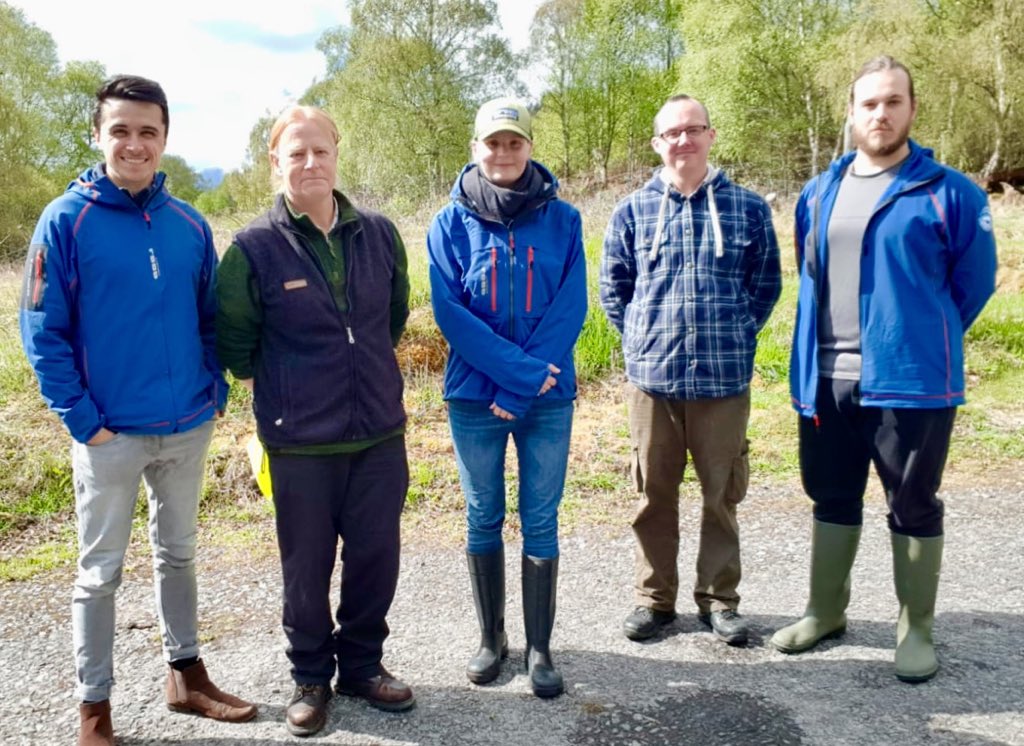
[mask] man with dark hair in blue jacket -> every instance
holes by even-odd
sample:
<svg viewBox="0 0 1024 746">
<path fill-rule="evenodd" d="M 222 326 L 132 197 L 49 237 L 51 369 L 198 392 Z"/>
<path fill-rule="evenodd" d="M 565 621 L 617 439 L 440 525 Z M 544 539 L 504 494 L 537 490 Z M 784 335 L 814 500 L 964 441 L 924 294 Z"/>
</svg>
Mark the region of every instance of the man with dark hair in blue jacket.
<svg viewBox="0 0 1024 746">
<path fill-rule="evenodd" d="M 164 174 L 157 171 L 166 142 L 169 115 L 165 93 L 157 83 L 131 75 L 109 79 L 98 92 L 92 132 L 105 162 L 87 170 L 43 211 L 31 240 L 19 316 L 23 345 L 49 407 L 59 415 L 73 438 L 72 455 L 79 540 L 78 572 L 72 599 L 72 622 L 81 726 L 80 746 L 114 744 L 109 699 L 113 682 L 114 594 L 120 583 L 140 481 L 144 479 L 149 503 L 149 533 L 154 555 L 154 584 L 165 659 L 169 662 L 166 685 L 167 707 L 236 723 L 256 716 L 256 706 L 221 691 L 210 681 L 199 655 L 194 561 L 198 500 L 215 415 L 225 407 L 227 391 L 214 351 L 214 271 L 217 261 L 210 228 L 197 210 L 167 193 Z"/>
<path fill-rule="evenodd" d="M 943 502 L 937 497 L 957 407 L 964 402 L 963 336 L 995 289 L 996 251 L 986 194 L 958 171 L 933 161 L 932 152 L 908 139 L 917 106 L 909 70 L 892 58 L 884 55 L 868 61 L 853 79 L 848 110 L 857 150 L 841 157 L 805 186 L 795 212 L 800 285 L 791 370 L 791 396 L 799 414 L 800 460 L 803 484 L 814 505 L 809 602 L 803 618 L 773 635 L 772 645 L 784 653 L 798 653 L 845 632 L 851 570 L 861 532 L 863 500 L 870 466 L 873 462 L 886 493 L 896 592 L 900 607 L 895 658 L 895 676 L 910 683 L 928 680 L 939 670 L 931 635 L 943 545 Z"/>
</svg>

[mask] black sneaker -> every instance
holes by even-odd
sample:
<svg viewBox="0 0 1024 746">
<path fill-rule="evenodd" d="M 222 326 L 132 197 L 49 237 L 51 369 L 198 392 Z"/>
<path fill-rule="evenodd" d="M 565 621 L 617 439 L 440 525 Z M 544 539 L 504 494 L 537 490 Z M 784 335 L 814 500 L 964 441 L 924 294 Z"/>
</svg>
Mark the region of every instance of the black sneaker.
<svg viewBox="0 0 1024 746">
<path fill-rule="evenodd" d="M 307 736 L 315 734 L 323 728 L 327 719 L 327 704 L 331 697 L 332 693 L 329 685 L 296 685 L 292 696 L 286 711 L 286 727 L 290 734 L 298 736 Z"/>
<path fill-rule="evenodd" d="M 626 637 L 631 640 L 638 641 L 648 639 L 656 635 L 660 628 L 672 623 L 676 617 L 676 613 L 672 611 L 663 611 L 644 606 L 637 606 L 627 617 L 623 623 L 623 630 Z"/>
<path fill-rule="evenodd" d="M 746 621 L 737 611 L 730 609 L 713 611 L 709 613 L 703 612 L 698 614 L 700 621 L 711 628 L 718 638 L 733 646 L 743 646 L 747 644 L 748 638 L 748 625 Z"/>
</svg>

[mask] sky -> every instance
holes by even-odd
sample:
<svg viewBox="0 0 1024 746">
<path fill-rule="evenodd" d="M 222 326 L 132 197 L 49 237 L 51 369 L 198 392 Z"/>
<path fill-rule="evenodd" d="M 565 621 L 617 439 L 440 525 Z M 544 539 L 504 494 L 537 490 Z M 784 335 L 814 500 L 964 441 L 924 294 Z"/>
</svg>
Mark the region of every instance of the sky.
<svg viewBox="0 0 1024 746">
<path fill-rule="evenodd" d="M 158 81 L 168 95 L 170 113 L 167 153 L 181 156 L 197 171 L 214 166 L 231 171 L 242 165 L 251 128 L 262 115 L 275 114 L 298 98 L 313 81 L 324 77 L 324 59 L 314 46 L 324 29 L 347 23 L 348 14 L 345 0 L 172 0 L 168 4 L 132 3 L 116 0 L 6 0 L 54 39 L 62 65 L 71 60 L 95 60 L 103 64 L 108 74 L 135 73 Z M 532 13 L 542 0 L 498 0 L 500 24 L 516 50 L 526 46 Z"/>
</svg>

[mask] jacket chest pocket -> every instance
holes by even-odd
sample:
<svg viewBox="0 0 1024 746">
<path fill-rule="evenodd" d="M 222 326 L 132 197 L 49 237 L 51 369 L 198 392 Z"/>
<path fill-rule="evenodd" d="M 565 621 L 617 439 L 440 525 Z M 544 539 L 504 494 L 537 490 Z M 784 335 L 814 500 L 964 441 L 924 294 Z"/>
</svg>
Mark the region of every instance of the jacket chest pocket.
<svg viewBox="0 0 1024 746">
<path fill-rule="evenodd" d="M 564 271 L 564 255 L 558 252 L 552 252 L 550 248 L 528 245 L 520 250 L 516 260 L 517 276 L 521 290 L 516 304 L 517 311 L 528 317 L 540 317 L 544 315 L 562 283 Z"/>
<path fill-rule="evenodd" d="M 292 275 L 286 275 L 270 283 L 265 284 L 261 291 L 264 318 L 268 324 L 284 325 L 297 331 L 322 324 L 325 318 L 333 318 L 337 316 L 338 310 L 324 281 L 320 278 L 298 273 Z"/>
<path fill-rule="evenodd" d="M 502 287 L 508 283 L 506 248 L 493 245 L 473 250 L 461 258 L 464 269 L 462 280 L 464 290 L 469 299 L 470 309 L 478 315 L 486 316 L 500 314 L 508 292 Z"/>
</svg>

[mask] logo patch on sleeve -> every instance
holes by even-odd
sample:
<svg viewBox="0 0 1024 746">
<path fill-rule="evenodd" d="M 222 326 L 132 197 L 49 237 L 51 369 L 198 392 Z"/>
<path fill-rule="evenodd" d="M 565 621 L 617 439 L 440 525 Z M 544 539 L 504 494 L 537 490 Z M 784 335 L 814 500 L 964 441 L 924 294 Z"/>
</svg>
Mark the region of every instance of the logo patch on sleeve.
<svg viewBox="0 0 1024 746">
<path fill-rule="evenodd" d="M 986 204 L 979 217 L 979 227 L 986 232 L 991 232 L 993 228 L 990 209 Z"/>
<path fill-rule="evenodd" d="M 21 303 L 21 308 L 30 311 L 41 311 L 47 283 L 47 246 L 43 244 L 30 244 L 24 274 Z"/>
<path fill-rule="evenodd" d="M 302 278 L 300 279 L 296 279 L 283 282 L 283 288 L 287 291 L 299 289 L 307 287 L 308 283 L 306 279 Z"/>
</svg>

